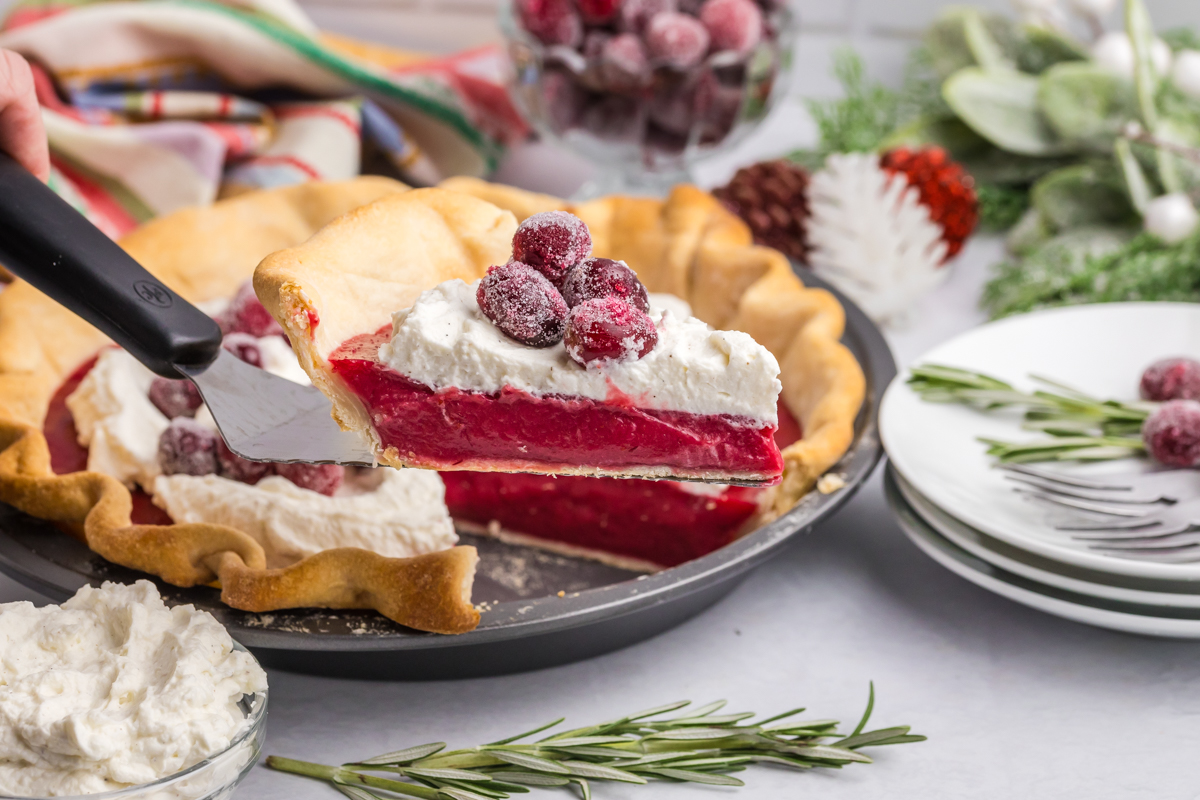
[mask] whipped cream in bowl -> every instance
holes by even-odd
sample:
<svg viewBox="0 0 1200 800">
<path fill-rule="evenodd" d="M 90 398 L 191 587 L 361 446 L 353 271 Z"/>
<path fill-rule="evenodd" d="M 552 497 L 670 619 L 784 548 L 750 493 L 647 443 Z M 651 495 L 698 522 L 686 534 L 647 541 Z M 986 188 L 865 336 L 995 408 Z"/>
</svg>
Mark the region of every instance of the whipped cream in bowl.
<svg viewBox="0 0 1200 800">
<path fill-rule="evenodd" d="M 88 797 L 97 800 L 193 800 L 228 797 L 257 760 L 265 733 L 267 677 L 250 653 L 236 643 L 214 617 L 189 605 L 166 606 L 153 582 L 141 580 L 131 585 L 106 583 L 98 589 L 87 585 L 62 605 L 38 608 L 25 601 L 0 605 L 0 797 Z"/>
</svg>

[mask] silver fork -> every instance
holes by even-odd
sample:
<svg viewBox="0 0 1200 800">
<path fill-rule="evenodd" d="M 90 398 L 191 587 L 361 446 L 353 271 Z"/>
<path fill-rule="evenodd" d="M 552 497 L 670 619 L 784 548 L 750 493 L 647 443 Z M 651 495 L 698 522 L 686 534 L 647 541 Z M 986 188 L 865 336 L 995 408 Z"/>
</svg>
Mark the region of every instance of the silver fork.
<svg viewBox="0 0 1200 800">
<path fill-rule="evenodd" d="M 1074 532 L 1073 539 L 1087 543 L 1088 548 L 1114 555 L 1175 563 L 1200 561 L 1200 497 L 1164 505 L 1150 506 L 1146 504 L 1108 503 L 1017 486 L 1016 491 L 1023 496 L 1061 508 L 1067 508 L 1100 516 L 1087 520 L 1074 521 L 1053 526 L 1058 530 Z"/>
<path fill-rule="evenodd" d="M 1000 464 L 999 468 L 1007 472 L 1005 479 L 1052 493 L 1081 499 L 1124 504 L 1172 504 L 1200 496 L 1200 472 L 1188 470 L 1166 470 L 1158 472 L 1108 475 L 1086 478 L 1020 464 Z"/>
</svg>

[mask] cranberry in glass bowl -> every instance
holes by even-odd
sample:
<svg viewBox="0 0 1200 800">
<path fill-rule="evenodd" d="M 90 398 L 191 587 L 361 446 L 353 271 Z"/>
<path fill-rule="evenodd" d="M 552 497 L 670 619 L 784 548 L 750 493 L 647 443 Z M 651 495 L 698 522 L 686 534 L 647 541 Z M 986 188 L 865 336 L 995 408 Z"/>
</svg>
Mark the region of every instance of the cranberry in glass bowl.
<svg viewBox="0 0 1200 800">
<path fill-rule="evenodd" d="M 767 116 L 775 100 L 786 92 L 795 30 L 794 18 L 786 0 L 506 0 L 499 12 L 513 67 L 512 91 L 518 106 L 543 136 L 558 141 L 596 164 L 598 177 L 583 188 L 576 199 L 615 193 L 662 195 L 675 183 L 690 181 L 690 168 L 698 161 L 737 144 Z"/>
</svg>

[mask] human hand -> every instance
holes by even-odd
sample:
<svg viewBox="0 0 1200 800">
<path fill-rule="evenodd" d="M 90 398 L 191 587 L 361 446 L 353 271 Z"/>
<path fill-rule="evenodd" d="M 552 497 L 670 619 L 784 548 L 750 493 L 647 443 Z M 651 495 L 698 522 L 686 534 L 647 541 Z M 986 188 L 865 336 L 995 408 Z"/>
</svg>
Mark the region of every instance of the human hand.
<svg viewBox="0 0 1200 800">
<path fill-rule="evenodd" d="M 0 49 L 0 150 L 10 155 L 42 181 L 48 180 L 50 169 L 48 144 L 35 91 L 32 72 L 27 62 L 18 53 Z"/>
</svg>

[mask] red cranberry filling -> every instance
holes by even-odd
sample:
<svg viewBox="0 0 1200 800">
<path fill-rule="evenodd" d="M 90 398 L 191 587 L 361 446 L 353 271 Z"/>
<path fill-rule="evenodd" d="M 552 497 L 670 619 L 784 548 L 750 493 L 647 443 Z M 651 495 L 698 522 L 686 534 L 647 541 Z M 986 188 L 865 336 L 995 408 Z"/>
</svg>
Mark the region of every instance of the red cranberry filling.
<svg viewBox="0 0 1200 800">
<path fill-rule="evenodd" d="M 651 352 L 657 343 L 657 332 L 653 322 L 647 314 L 624 300 L 611 296 L 584 301 L 572 309 L 567 321 L 567 328 L 564 341 L 568 354 L 580 365 L 637 360 Z"/>
<path fill-rule="evenodd" d="M 562 296 L 544 275 L 525 264 L 514 260 L 502 265 L 492 266 L 479 284 L 476 295 L 479 308 L 502 332 L 519 342 L 536 347 L 548 347 L 561 341 L 565 330 L 568 308 Z"/>
</svg>

